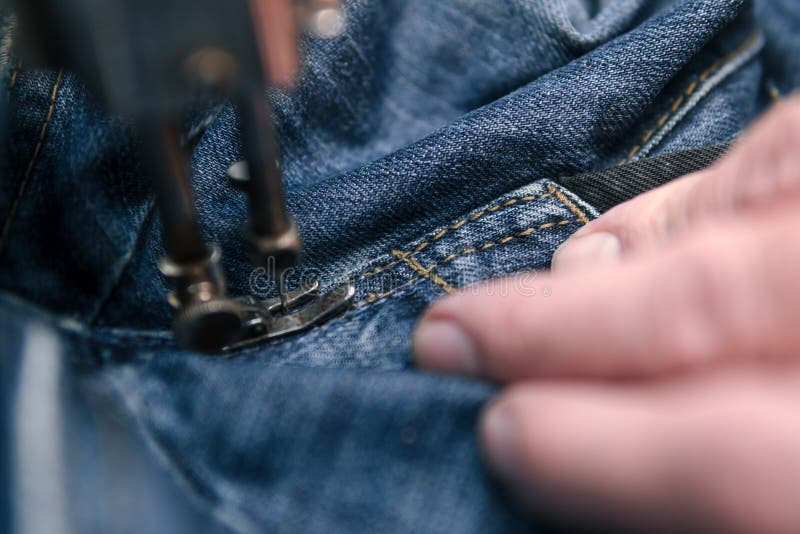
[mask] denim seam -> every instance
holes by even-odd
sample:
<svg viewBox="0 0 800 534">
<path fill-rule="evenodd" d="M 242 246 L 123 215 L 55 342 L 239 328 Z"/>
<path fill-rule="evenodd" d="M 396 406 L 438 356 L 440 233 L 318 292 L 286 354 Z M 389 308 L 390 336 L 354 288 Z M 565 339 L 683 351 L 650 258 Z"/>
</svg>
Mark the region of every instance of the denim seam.
<svg viewBox="0 0 800 534">
<path fill-rule="evenodd" d="M 441 239 L 450 233 L 457 230 L 470 223 L 474 222 L 491 213 L 499 212 L 521 203 L 527 203 L 539 201 L 552 197 L 554 193 L 550 192 L 545 194 L 533 196 L 528 196 L 510 199 L 499 204 L 494 205 L 462 219 L 447 228 L 443 229 L 428 240 L 422 242 L 412 251 L 402 253 L 406 256 L 411 256 L 426 249 L 428 246 Z M 356 282 L 377 274 L 393 267 L 398 264 L 403 262 L 403 258 L 400 258 L 380 266 L 358 276 Z"/>
<path fill-rule="evenodd" d="M 559 226 L 564 226 L 577 223 L 586 224 L 582 221 L 566 220 L 549 223 L 534 227 L 530 227 L 516 234 L 508 235 L 493 242 L 488 242 L 478 246 L 468 248 L 456 253 L 451 254 L 440 261 L 430 266 L 428 269 L 432 269 L 438 266 L 446 264 L 458 258 L 494 248 L 494 247 L 506 244 L 514 240 L 527 237 L 538 231 L 553 228 Z"/>
<path fill-rule="evenodd" d="M 98 299 L 98 303 L 89 315 L 88 324 L 91 325 L 95 323 L 101 315 L 123 278 L 132 261 L 147 223 L 153 214 L 156 203 L 156 199 L 150 199 L 144 216 L 136 231 L 132 246 L 128 252 L 122 256 L 122 260 L 119 264 L 119 269 L 116 270 L 113 281 L 109 285 L 109 289 Z M 191 129 L 182 140 L 183 145 L 187 146 L 193 143 L 198 136 L 204 135 L 210 126 L 218 119 L 220 114 L 224 108 L 224 105 L 219 105 L 210 111 L 200 124 Z"/>
<path fill-rule="evenodd" d="M 414 276 L 405 283 L 390 291 L 380 294 L 370 293 L 367 299 L 354 303 L 346 314 L 313 329 L 313 337 L 301 336 L 284 343 L 269 348 L 279 348 L 285 351 L 300 342 L 308 342 L 314 340 L 333 326 L 345 321 L 349 321 L 359 316 L 374 304 L 386 302 L 392 298 L 399 297 L 407 294 L 412 287 L 424 281 L 435 283 L 431 278 L 424 276 Z M 459 257 L 488 250 L 493 247 L 505 244 L 515 239 L 529 236 L 538 231 L 580 222 L 573 220 L 563 220 L 558 222 L 548 223 L 523 230 L 517 234 L 504 237 L 495 242 L 489 242 L 466 249 L 458 253 L 451 254 L 426 268 L 417 262 L 421 269 L 427 272 L 432 272 L 436 267 L 450 262 Z M 241 356 L 264 349 L 264 345 L 246 348 L 245 352 L 233 353 L 231 357 Z M 415 268 L 415 273 L 420 273 Z"/>
<path fill-rule="evenodd" d="M 422 266 L 418 260 L 411 258 L 420 268 L 418 272 L 444 289 L 448 293 L 454 292 L 451 285 L 438 275 L 433 272 L 437 267 L 453 261 L 454 259 L 490 249 L 497 246 L 506 244 L 516 239 L 527 237 L 538 231 L 579 222 L 584 226 L 590 222 L 588 216 L 553 185 L 549 184 L 548 189 L 565 207 L 577 217 L 577 221 L 564 220 L 528 228 L 516 234 L 506 236 L 494 242 L 489 242 L 451 254 L 438 262 L 434 263 L 426 268 Z M 409 263 L 410 268 L 415 268 Z"/>
<path fill-rule="evenodd" d="M 434 272 L 433 271 L 437 265 L 434 264 L 426 268 L 415 258 L 407 255 L 403 252 L 395 249 L 392 253 L 407 264 L 409 268 L 410 268 L 424 278 L 427 279 L 443 289 L 443 290 L 449 294 L 455 292 L 455 288 Z"/>
<path fill-rule="evenodd" d="M 12 92 L 16 85 L 18 77 L 19 71 L 19 67 L 15 66 L 12 70 L 7 88 L 6 101 L 10 102 Z"/>
<path fill-rule="evenodd" d="M 548 191 L 553 195 L 571 212 L 577 217 L 579 221 L 585 225 L 589 223 L 590 221 L 587 215 L 581 210 L 560 191 L 553 185 L 549 183 L 548 187 Z"/>
<path fill-rule="evenodd" d="M 434 263 L 426 268 L 422 266 L 420 262 L 414 258 L 408 258 L 416 263 L 419 267 L 418 272 L 444 289 L 448 293 L 454 292 L 451 285 L 433 271 L 439 266 L 450 262 L 457 258 L 487 250 L 497 246 L 506 244 L 516 239 L 528 237 L 537 231 L 579 222 L 583 225 L 589 224 L 589 217 L 552 184 L 548 184 L 548 192 L 556 198 L 571 212 L 577 217 L 577 221 L 564 220 L 528 228 L 516 234 L 508 235 L 494 242 L 489 242 L 466 249 L 458 253 L 451 254 L 438 262 Z M 414 266 L 409 263 L 410 267 L 414 270 Z"/>
<path fill-rule="evenodd" d="M 681 122 L 688 114 L 698 106 L 700 102 L 710 94 L 713 90 L 755 57 L 763 47 L 764 41 L 763 36 L 757 34 L 758 40 L 743 53 L 726 64 L 715 73 L 691 96 L 687 102 L 667 123 L 639 152 L 634 160 L 639 160 L 649 155 Z"/>
<path fill-rule="evenodd" d="M 765 81 L 765 85 L 769 96 L 773 103 L 779 103 L 782 99 L 782 95 L 780 91 L 775 84 L 775 83 L 770 80 L 769 81 Z"/>
<path fill-rule="evenodd" d="M 357 302 L 350 307 L 355 310 L 364 308 L 376 303 L 383 301 L 392 296 L 399 293 L 406 288 L 419 282 L 426 279 L 420 276 L 414 276 L 407 282 L 389 291 L 382 293 L 369 293 L 367 298 Z M 435 263 L 432 267 L 435 267 Z"/>
<path fill-rule="evenodd" d="M 753 45 L 757 43 L 761 37 L 761 32 L 757 31 L 749 36 L 743 43 L 732 52 L 717 60 L 686 87 L 684 91 L 671 104 L 668 111 L 656 121 L 656 126 L 646 132 L 639 143 L 631 148 L 625 159 L 619 162 L 620 166 L 631 162 L 642 150 L 651 139 L 655 136 L 659 129 L 663 128 L 667 123 L 681 108 L 694 93 L 715 73 L 747 53 Z"/>
<path fill-rule="evenodd" d="M 93 325 L 101 315 L 122 280 L 124 275 L 132 261 L 135 252 L 142 237 L 143 231 L 148 221 L 154 212 L 155 200 L 151 199 L 148 204 L 145 214 L 136 232 L 136 235 L 130 248 L 122 257 L 121 261 L 118 264 L 118 268 L 115 272 L 114 278 L 108 286 L 108 288 L 98 300 L 96 305 L 89 315 L 87 322 L 89 325 Z"/>
<path fill-rule="evenodd" d="M 63 70 L 60 70 L 51 93 L 50 104 L 46 118 L 40 132 L 39 139 L 22 181 L 18 189 L 16 197 L 11 207 L 0 234 L 0 257 L 2 255 L 10 230 L 22 199 L 26 191 L 34 169 L 42 150 L 51 121 L 55 111 L 55 107 L 63 78 Z"/>
<path fill-rule="evenodd" d="M 16 84 L 18 76 L 19 71 L 18 67 L 14 67 L 11 74 L 8 89 L 9 95 L 8 95 L 10 98 L 10 93 L 14 88 Z"/>
<path fill-rule="evenodd" d="M 284 350 L 302 341 L 306 342 L 315 338 L 319 332 L 323 332 L 343 321 L 349 321 L 359 316 L 374 304 L 378 304 L 406 294 L 410 288 L 423 281 L 432 281 L 421 276 L 414 276 L 407 282 L 390 291 L 380 294 L 370 293 L 367 298 L 353 304 L 345 314 L 310 330 L 304 335 L 270 347 L 262 344 L 246 348 L 231 354 L 227 357 L 240 357 L 269 348 L 279 347 Z M 449 255 L 428 267 L 428 271 L 450 262 L 459 257 L 477 253 L 508 243 L 514 239 L 527 237 L 538 231 L 580 222 L 573 220 L 563 220 L 528 228 L 514 235 L 507 236 L 494 242 L 487 242 Z M 107 339 L 99 339 L 96 332 L 74 332 L 82 337 L 86 337 L 106 345 L 112 345 L 116 339 L 123 339 L 130 340 L 134 338 L 144 341 L 151 341 L 156 339 L 155 334 L 148 332 L 137 332 L 135 336 L 130 335 L 126 332 L 109 333 Z M 166 334 L 156 338 L 161 341 L 167 341 Z"/>
<path fill-rule="evenodd" d="M 437 267 L 448 263 L 459 257 L 473 254 L 506 244 L 513 240 L 528 237 L 537 231 L 580 222 L 580 216 L 587 216 L 552 184 L 548 188 L 558 192 L 563 199 L 553 193 L 513 198 L 476 213 L 441 231 L 433 236 L 440 240 L 446 233 L 462 227 L 468 222 L 473 222 L 489 213 L 495 213 L 516 205 L 551 198 L 558 198 L 579 220 L 564 220 L 546 223 L 525 229 L 515 234 L 506 236 L 495 241 L 487 242 L 450 254 L 423 270 L 432 271 Z M 71 332 L 87 339 L 91 339 L 105 345 L 112 345 L 118 339 L 137 339 L 143 341 L 158 340 L 167 343 L 171 336 L 166 332 L 137 332 L 133 335 L 124 330 L 106 331 L 104 338 L 99 332 L 90 330 Z M 367 298 L 353 304 L 349 310 L 357 311 L 393 296 L 404 294 L 404 290 L 426 279 L 418 276 L 412 278 L 406 283 L 390 291 L 378 294 L 370 293 Z M 323 329 L 342 320 L 350 320 L 355 315 L 348 313 L 313 330 Z M 396 260 L 392 265 L 403 264 L 403 260 Z M 433 241 L 429 241 L 425 247 L 416 246 L 421 251 Z M 356 282 L 368 277 L 363 275 L 356 279 Z M 251 348 L 255 350 L 263 349 L 263 345 Z M 376 273 L 374 270 L 365 274 L 369 276 Z M 570 203 L 576 211 L 571 210 Z M 417 252 L 412 250 L 409 255 Z M 384 270 L 391 268 L 384 266 Z M 565 198 L 568 204 L 563 203 Z M 308 339 L 305 335 L 302 339 Z"/>
<path fill-rule="evenodd" d="M 182 138 L 182 144 L 187 147 L 189 146 L 193 146 L 195 142 L 202 138 L 208 130 L 216 121 L 224 110 L 225 108 L 225 104 L 219 104 L 208 112 L 203 120 L 188 131 Z"/>
<path fill-rule="evenodd" d="M 283 345 L 280 345 L 281 350 L 285 351 L 300 343 L 304 343 L 323 340 L 334 333 L 327 323 L 317 328 L 312 338 L 307 337 L 298 337 Z M 425 281 L 431 281 L 426 278 L 416 277 L 411 280 L 407 283 L 393 291 L 391 297 L 398 298 L 413 293 L 417 285 Z M 374 308 L 366 304 L 350 310 L 348 315 L 328 324 L 334 325 L 354 320 Z M 298 361 L 294 359 L 290 358 L 280 362 L 278 365 L 298 365 Z M 370 304 L 380 305 L 391 301 L 391 298 L 385 298 Z M 318 365 L 305 365 L 305 367 L 321 367 Z M 381 365 L 381 369 L 388 370 L 387 366 Z M 376 366 L 369 366 L 373 368 Z"/>
<path fill-rule="evenodd" d="M 497 246 L 506 244 L 514 240 L 527 237 L 538 231 L 580 222 L 586 224 L 581 221 L 568 220 L 567 219 L 556 222 L 546 223 L 538 226 L 530 227 L 516 234 L 503 237 L 496 241 L 491 241 L 465 249 L 459 252 L 451 254 L 441 260 L 430 265 L 426 268 L 417 261 L 421 271 L 430 274 L 439 266 L 449 263 L 457 258 L 488 250 Z M 408 284 L 404 284 L 393 290 L 380 294 L 370 293 L 368 298 L 353 305 L 354 308 L 367 306 L 391 296 L 401 289 L 406 287 L 409 284 L 421 280 L 423 276 L 412 278 Z M 448 287 L 452 288 L 451 285 L 439 277 Z M 435 283 L 435 281 L 426 276 L 427 279 Z M 419 271 L 414 269 L 419 274 L 423 274 Z"/>
<path fill-rule="evenodd" d="M 398 297 L 408 294 L 414 286 L 428 279 L 420 277 L 415 277 L 376 301 L 362 301 L 353 305 L 345 314 L 330 321 L 308 330 L 305 335 L 297 336 L 287 340 L 277 342 L 273 345 L 260 344 L 245 347 L 236 352 L 226 355 L 229 358 L 239 358 L 262 354 L 265 349 L 278 348 L 285 351 L 299 343 L 314 341 L 329 331 L 332 327 L 341 323 L 351 321 L 359 317 L 370 309 L 372 304 L 381 304 L 389 301 L 391 297 Z M 292 360 L 284 360 L 281 364 L 288 363 Z"/>
<path fill-rule="evenodd" d="M 71 336 L 93 341 L 105 345 L 114 345 L 117 340 L 126 340 L 126 344 L 133 340 L 143 342 L 158 342 L 168 344 L 171 339 L 171 333 L 166 331 L 148 331 L 132 330 L 121 328 L 88 328 L 87 325 L 70 320 L 56 322 L 55 327 Z M 389 292 L 381 294 L 371 294 L 368 298 L 354 304 L 351 309 L 362 308 L 387 298 L 416 283 L 420 282 L 424 278 L 413 278 L 409 282 Z M 451 262 L 459 256 L 473 254 L 510 241 L 509 236 L 495 242 L 485 243 L 476 247 L 469 248 L 447 256 L 432 267 Z M 551 228 L 555 226 L 574 223 L 578 221 L 565 220 L 560 222 L 548 223 L 524 230 L 515 236 L 521 238 L 529 236 L 536 231 Z M 521 197 L 514 200 L 514 204 L 531 201 L 531 197 Z M 551 198 L 550 193 L 536 198 L 540 199 Z M 512 202 L 506 201 L 498 206 Z M 493 211 L 500 211 L 492 206 Z M 326 327 L 327 323 L 317 328 Z M 346 319 L 348 315 L 341 318 Z M 0 296 L 4 296 L 0 291 Z"/>
<path fill-rule="evenodd" d="M 334 326 L 343 322 L 347 322 L 359 317 L 369 309 L 372 304 L 379 304 L 390 301 L 389 297 L 399 297 L 408 293 L 412 287 L 428 279 L 420 277 L 414 277 L 406 283 L 393 290 L 379 299 L 372 301 L 362 301 L 353 305 L 345 314 L 328 322 L 318 326 L 310 330 L 303 336 L 297 336 L 293 338 L 270 346 L 263 345 L 256 345 L 243 348 L 241 351 L 228 355 L 228 357 L 235 358 L 249 356 L 254 353 L 261 354 L 265 348 L 270 349 L 275 348 L 279 348 L 284 351 L 289 349 L 300 342 L 308 342 L 316 340 L 319 336 L 325 334 Z"/>
</svg>

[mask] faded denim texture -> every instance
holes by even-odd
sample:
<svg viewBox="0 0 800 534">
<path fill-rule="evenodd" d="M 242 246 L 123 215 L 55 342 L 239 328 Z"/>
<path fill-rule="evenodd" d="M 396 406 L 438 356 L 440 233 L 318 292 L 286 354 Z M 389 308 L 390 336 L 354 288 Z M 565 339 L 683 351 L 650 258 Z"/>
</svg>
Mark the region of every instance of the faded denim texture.
<svg viewBox="0 0 800 534">
<path fill-rule="evenodd" d="M 209 530 L 244 532 L 507 532 L 545 529 L 541 519 L 521 516 L 481 468 L 474 432 L 478 412 L 495 391 L 491 385 L 417 372 L 410 363 L 410 335 L 423 309 L 443 293 L 501 275 L 547 268 L 556 247 L 597 212 L 559 184 L 558 179 L 660 154 L 734 140 L 764 109 L 799 83 L 800 7 L 795 0 L 617 0 L 400 1 L 349 1 L 347 33 L 330 42 L 306 41 L 307 67 L 295 93 L 271 92 L 281 139 L 290 210 L 298 221 L 306 251 L 294 280 L 313 275 L 329 288 L 346 278 L 356 280 L 356 304 L 346 313 L 300 335 L 244 349 L 222 359 L 179 350 L 171 340 L 165 282 L 155 265 L 163 250 L 150 190 L 139 168 L 135 142 L 124 119 L 106 117 L 72 74 L 18 68 L 12 52 L 2 74 L 7 83 L 8 159 L 0 188 L 0 328 L 5 353 L 3 412 L 9 458 L 17 458 L 26 441 L 20 429 L 21 372 L 45 330 L 54 349 L 38 357 L 58 358 L 70 394 L 62 408 L 81 424 L 62 425 L 64 472 L 51 474 L 56 486 L 83 488 L 56 494 L 67 531 L 106 532 L 113 519 L 140 532 L 155 532 L 160 517 L 171 532 Z M 270 296 L 275 290 L 248 261 L 245 237 L 246 198 L 224 180 L 227 167 L 239 158 L 238 119 L 230 106 L 220 103 L 187 117 L 185 132 L 206 239 L 220 244 L 231 293 Z M 145 455 L 141 478 L 163 481 L 164 499 L 148 500 L 147 482 L 131 483 L 130 501 L 110 498 L 109 476 L 124 493 L 127 480 L 87 451 L 114 457 L 122 442 Z M 98 422 L 104 409 L 120 414 L 117 424 L 142 443 L 107 441 L 108 428 Z M 26 510 L 17 493 L 9 492 L 8 515 L 19 529 Z M 6 463 L 4 488 L 16 488 L 26 466 Z M 108 504 L 102 519 L 90 520 L 92 499 Z M 542 285 L 535 298 L 558 298 Z"/>
</svg>

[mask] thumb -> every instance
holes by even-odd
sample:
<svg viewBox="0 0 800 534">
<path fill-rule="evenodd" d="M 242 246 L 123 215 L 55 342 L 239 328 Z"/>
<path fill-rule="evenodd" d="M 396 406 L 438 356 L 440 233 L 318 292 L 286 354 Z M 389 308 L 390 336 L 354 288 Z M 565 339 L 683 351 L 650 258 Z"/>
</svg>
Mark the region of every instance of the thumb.
<svg viewBox="0 0 800 534">
<path fill-rule="evenodd" d="M 618 206 L 581 229 L 555 253 L 552 270 L 561 271 L 606 263 L 634 253 L 646 253 L 662 249 L 665 243 L 683 235 L 703 221 L 774 204 L 800 194 L 800 95 L 776 106 L 738 143 L 727 157 L 710 169 L 689 175 Z"/>
<path fill-rule="evenodd" d="M 789 206 L 766 213 L 732 217 L 697 227 L 689 236 L 665 247 L 662 254 L 639 256 L 615 265 L 551 275 L 527 275 L 476 287 L 438 301 L 424 314 L 413 341 L 416 362 L 421 368 L 483 377 L 500 382 L 546 377 L 615 378 L 650 377 L 738 361 L 791 359 L 800 353 L 800 330 L 795 326 L 800 300 L 800 287 L 797 283 L 796 266 L 800 261 L 800 239 L 796 232 L 800 220 L 795 207 Z M 514 291 L 502 291 L 512 285 Z"/>
</svg>

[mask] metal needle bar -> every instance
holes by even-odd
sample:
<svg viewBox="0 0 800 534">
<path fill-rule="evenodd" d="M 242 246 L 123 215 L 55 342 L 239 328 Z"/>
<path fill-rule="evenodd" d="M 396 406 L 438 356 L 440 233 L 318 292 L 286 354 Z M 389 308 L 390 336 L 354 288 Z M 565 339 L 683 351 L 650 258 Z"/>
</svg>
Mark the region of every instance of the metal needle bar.
<svg viewBox="0 0 800 534">
<path fill-rule="evenodd" d="M 180 144 L 180 136 L 177 129 L 169 124 L 159 124 L 147 122 L 141 124 L 139 130 L 145 164 L 149 169 L 157 199 L 157 203 L 162 224 L 166 251 L 168 256 L 175 262 L 187 262 L 198 261 L 207 255 L 207 249 L 202 240 L 186 159 Z"/>
<path fill-rule="evenodd" d="M 250 182 L 248 187 L 249 199 L 249 219 L 251 231 L 258 236 L 277 236 L 288 230 L 291 224 L 285 206 L 285 199 L 279 162 L 279 153 L 276 134 L 272 120 L 270 108 L 261 90 L 252 89 L 244 92 L 237 102 L 240 114 L 242 140 L 245 157 L 249 165 Z"/>
</svg>

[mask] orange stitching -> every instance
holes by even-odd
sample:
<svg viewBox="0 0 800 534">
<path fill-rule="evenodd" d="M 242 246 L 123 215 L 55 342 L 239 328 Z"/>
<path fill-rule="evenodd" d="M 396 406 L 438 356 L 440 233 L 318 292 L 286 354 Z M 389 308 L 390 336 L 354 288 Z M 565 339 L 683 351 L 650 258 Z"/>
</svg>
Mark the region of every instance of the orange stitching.
<svg viewBox="0 0 800 534">
<path fill-rule="evenodd" d="M 396 260 L 376 268 L 361 275 L 357 279 L 357 281 L 373 276 L 396 265 L 402 261 L 400 260 Z"/>
<path fill-rule="evenodd" d="M 18 75 L 18 67 L 15 67 L 12 72 L 7 90 L 7 99 L 10 99 L 11 93 L 15 86 L 17 81 Z"/>
<path fill-rule="evenodd" d="M 767 90 L 770 97 L 774 103 L 780 102 L 782 98 L 780 91 L 771 83 L 767 83 Z"/>
<path fill-rule="evenodd" d="M 505 236 L 496 242 L 489 242 L 451 254 L 438 262 L 431 264 L 427 269 L 423 268 L 421 269 L 427 273 L 429 273 L 439 266 L 446 264 L 458 258 L 473 254 L 482 251 L 488 250 L 497 246 L 509 243 L 514 240 L 527 237 L 538 231 L 547 229 L 576 223 L 579 221 L 566 220 L 562 220 L 557 222 L 546 223 L 538 226 L 528 228 L 514 235 Z M 389 297 L 401 290 L 427 278 L 420 277 L 412 277 L 406 284 L 387 292 L 378 294 L 374 293 L 368 294 L 367 298 L 354 304 L 352 308 L 360 308 L 374 303 Z M 399 256 L 406 253 L 396 250 L 392 252 Z M 417 273 L 422 274 L 418 269 L 412 269 Z M 403 261 L 407 256 L 402 259 L 398 259 L 398 262 Z M 417 265 L 421 266 L 417 260 Z"/>
<path fill-rule="evenodd" d="M 635 156 L 639 151 L 642 147 L 642 145 L 635 145 L 629 152 L 627 156 L 626 161 L 629 160 Z M 626 162 L 624 160 L 621 164 Z"/>
<path fill-rule="evenodd" d="M 700 86 L 704 82 L 712 75 L 726 64 L 733 60 L 751 46 L 754 41 L 758 39 L 760 33 L 757 32 L 752 35 L 741 45 L 732 52 L 717 60 L 696 79 L 690 83 L 683 92 L 670 106 L 670 111 L 664 115 L 658 120 L 656 128 L 647 131 L 644 135 L 642 141 L 631 149 L 626 158 L 618 164 L 623 165 L 631 161 L 632 158 L 636 156 L 643 147 L 655 134 L 658 129 L 664 126 L 671 116 L 678 111 L 685 102 Z"/>
<path fill-rule="evenodd" d="M 484 251 L 500 245 L 506 244 L 514 240 L 527 237 L 538 231 L 579 222 L 585 224 L 589 222 L 589 217 L 574 204 L 555 187 L 549 183 L 548 193 L 536 196 L 529 196 L 512 199 L 493 206 L 460 220 L 446 229 L 435 234 L 431 240 L 422 243 L 413 250 L 405 252 L 396 249 L 391 252 L 397 259 L 384 265 L 380 266 L 357 277 L 357 282 L 386 270 L 402 262 L 407 264 L 413 271 L 422 276 L 413 278 L 406 284 L 392 290 L 382 293 L 369 293 L 367 298 L 354 304 L 352 308 L 360 308 L 380 301 L 393 295 L 398 291 L 422 280 L 427 279 L 437 284 L 449 293 L 456 291 L 451 285 L 433 272 L 439 265 L 447 264 L 459 257 L 470 255 L 480 251 Z M 451 254 L 440 261 L 432 264 L 426 269 L 412 256 L 430 246 L 433 242 L 442 238 L 449 233 L 481 218 L 489 213 L 494 213 L 520 203 L 540 200 L 555 197 L 577 217 L 578 221 L 564 220 L 544 224 L 526 229 L 516 234 L 503 237 L 496 242 L 489 242 Z"/>
<path fill-rule="evenodd" d="M 374 293 L 370 293 L 367 298 L 352 305 L 353 309 L 363 308 L 364 307 L 370 305 L 387 298 L 393 295 L 399 291 L 415 284 L 423 280 L 420 276 L 412 278 L 406 283 L 388 292 L 378 294 Z"/>
<path fill-rule="evenodd" d="M 518 198 L 510 199 L 502 203 L 490 207 L 458 221 L 449 227 L 439 232 L 429 240 L 421 243 L 412 251 L 408 252 L 402 252 L 403 257 L 375 268 L 359 276 L 356 281 L 373 276 L 385 270 L 389 269 L 402 262 L 405 257 L 411 256 L 426 249 L 434 242 L 440 240 L 448 234 L 459 229 L 469 223 L 476 221 L 490 213 L 495 213 L 502 210 L 507 209 L 517 204 L 532 202 L 553 197 L 553 192 L 549 193 L 536 196 L 527 196 Z"/>
<path fill-rule="evenodd" d="M 409 267 L 423 277 L 429 280 L 439 286 L 447 293 L 453 293 L 455 290 L 449 283 L 433 272 L 433 269 L 437 266 L 435 264 L 426 269 L 419 261 L 412 257 L 405 256 L 403 252 L 395 250 L 394 249 L 393 254 L 404 261 Z"/>
<path fill-rule="evenodd" d="M 411 251 L 392 250 L 392 253 L 397 259 L 365 273 L 356 278 L 357 282 L 389 269 L 402 262 L 406 263 L 413 269 L 407 260 L 415 254 L 424 250 L 434 242 L 442 238 L 449 233 L 460 228 L 466 224 L 477 220 L 489 213 L 494 213 L 523 202 L 530 202 L 555 197 L 576 216 L 581 223 L 585 224 L 589 223 L 589 217 L 551 184 L 548 187 L 548 193 L 536 196 L 529 196 L 511 199 L 483 210 L 459 221 L 434 235 L 431 240 L 423 242 Z M 568 224 L 574 221 L 563 220 L 557 223 L 549 223 L 536 227 L 528 228 L 516 236 L 507 236 L 505 241 L 501 240 L 501 245 L 518 237 L 526 237 L 536 231 L 559 225 Z M 468 249 L 465 253 L 449 256 L 443 263 L 447 263 L 459 255 L 474 253 L 475 249 Z M 488 243 L 481 246 L 481 250 L 487 250 L 498 243 Z M 438 265 L 433 263 L 427 270 L 422 266 L 423 271 L 431 271 Z"/>
<path fill-rule="evenodd" d="M 527 237 L 538 231 L 575 223 L 578 221 L 566 220 L 556 222 L 543 224 L 543 225 L 528 228 L 516 234 L 506 236 L 494 242 L 489 242 L 454 253 L 446 257 L 437 263 L 433 264 L 428 268 L 431 269 L 446 264 L 460 257 L 464 257 L 480 251 L 488 250 L 497 246 L 506 244 L 514 240 Z"/>
<path fill-rule="evenodd" d="M 51 94 L 49 109 L 44 123 L 41 129 L 38 142 L 19 188 L 14 202 L 0 234 L 0 256 L 2 254 L 12 223 L 20 204 L 43 146 L 50 123 L 54 114 L 56 102 L 63 78 L 63 69 L 59 72 Z"/>
<path fill-rule="evenodd" d="M 566 197 L 563 193 L 559 191 L 551 184 L 548 187 L 549 191 L 570 211 L 577 216 L 578 220 L 584 224 L 588 224 L 590 221 L 588 216 Z"/>
</svg>

